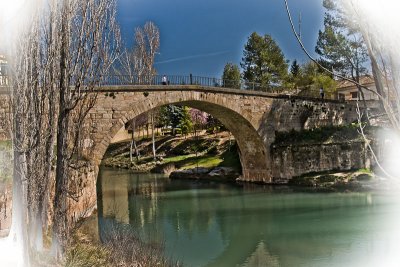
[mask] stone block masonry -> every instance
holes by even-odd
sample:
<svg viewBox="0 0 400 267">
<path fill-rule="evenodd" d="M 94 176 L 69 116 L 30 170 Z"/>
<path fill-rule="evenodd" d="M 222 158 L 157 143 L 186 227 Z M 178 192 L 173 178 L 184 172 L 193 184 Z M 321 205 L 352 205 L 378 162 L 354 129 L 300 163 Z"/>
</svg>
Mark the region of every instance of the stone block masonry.
<svg viewBox="0 0 400 267">
<path fill-rule="evenodd" d="M 110 142 L 118 131 L 123 127 L 125 123 L 142 113 L 167 104 L 182 104 L 205 111 L 220 120 L 232 133 L 237 141 L 240 152 L 240 157 L 243 171 L 241 179 L 245 181 L 270 183 L 274 174 L 270 146 L 274 140 L 276 131 L 299 130 L 331 125 L 341 125 L 353 122 L 357 119 L 353 106 L 343 103 L 332 101 L 322 101 L 318 99 L 311 99 L 276 95 L 260 92 L 188 85 L 180 86 L 126 86 L 104 87 L 98 90 L 98 100 L 95 106 L 90 112 L 87 123 L 90 127 L 87 143 L 93 145 L 85 152 L 88 158 L 99 164 Z"/>
<path fill-rule="evenodd" d="M 182 104 L 202 110 L 212 115 L 221 121 L 232 133 L 237 141 L 240 152 L 240 157 L 243 171 L 241 179 L 245 181 L 270 183 L 276 172 L 271 157 L 271 145 L 274 141 L 276 131 L 283 131 L 308 129 L 321 126 L 346 124 L 356 120 L 357 116 L 353 106 L 345 103 L 272 94 L 260 92 L 193 85 L 178 85 L 176 86 L 114 86 L 97 88 L 98 100 L 85 122 L 86 127 L 83 153 L 90 162 L 95 166 L 99 165 L 106 150 L 112 139 L 125 123 L 142 113 L 167 104 Z M 3 94 L 0 98 L 0 140 L 9 139 L 10 128 L 8 96 Z"/>
<path fill-rule="evenodd" d="M 367 149 L 365 143 L 362 141 L 351 141 L 353 142 L 331 143 L 326 144 L 322 143 L 318 143 L 302 145 L 297 144 L 277 146 L 273 147 L 271 152 L 273 176 L 273 180 L 276 181 L 284 182 L 294 177 L 309 173 L 316 172 L 330 171 L 334 170 L 341 171 L 346 171 L 355 170 L 368 167 L 370 162 Z"/>
</svg>

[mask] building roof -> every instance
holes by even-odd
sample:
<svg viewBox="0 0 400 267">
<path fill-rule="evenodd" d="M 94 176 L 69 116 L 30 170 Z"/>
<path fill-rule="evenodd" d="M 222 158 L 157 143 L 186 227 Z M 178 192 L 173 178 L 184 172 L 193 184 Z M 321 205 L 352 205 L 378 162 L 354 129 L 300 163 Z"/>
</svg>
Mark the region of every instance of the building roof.
<svg viewBox="0 0 400 267">
<path fill-rule="evenodd" d="M 347 90 L 357 86 L 355 84 L 349 81 L 345 80 L 340 80 L 342 81 L 338 81 L 337 89 L 338 91 L 343 90 Z M 374 85 L 375 82 L 374 81 L 373 77 L 369 75 L 364 75 L 360 77 L 360 84 L 366 86 Z"/>
</svg>

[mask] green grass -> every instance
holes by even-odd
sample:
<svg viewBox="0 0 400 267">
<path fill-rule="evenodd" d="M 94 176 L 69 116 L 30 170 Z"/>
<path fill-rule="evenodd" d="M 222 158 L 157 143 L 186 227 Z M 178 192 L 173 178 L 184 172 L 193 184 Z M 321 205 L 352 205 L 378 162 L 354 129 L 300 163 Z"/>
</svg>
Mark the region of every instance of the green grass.
<svg viewBox="0 0 400 267">
<path fill-rule="evenodd" d="M 202 156 L 200 157 L 194 158 L 190 158 L 190 160 L 185 161 L 185 162 L 182 167 L 184 169 L 189 169 L 199 167 L 210 168 L 218 166 L 223 160 L 220 157 L 216 156 Z"/>
<path fill-rule="evenodd" d="M 238 171 L 242 170 L 239 158 L 235 148 L 230 149 L 232 150 L 226 150 L 223 154 L 219 155 L 209 155 L 195 156 L 194 154 L 177 156 L 165 158 L 164 159 L 163 163 L 174 163 L 178 168 L 187 169 L 199 167 L 209 168 L 218 167 L 218 166 L 223 167 L 230 167 Z"/>
<path fill-rule="evenodd" d="M 164 163 L 173 163 L 182 161 L 190 158 L 194 157 L 196 156 L 192 154 L 190 155 L 183 155 L 171 157 L 165 158 L 163 160 Z"/>
<path fill-rule="evenodd" d="M 372 174 L 372 171 L 368 168 L 363 168 L 361 169 L 360 169 L 357 171 L 363 173 L 368 174 Z"/>
</svg>

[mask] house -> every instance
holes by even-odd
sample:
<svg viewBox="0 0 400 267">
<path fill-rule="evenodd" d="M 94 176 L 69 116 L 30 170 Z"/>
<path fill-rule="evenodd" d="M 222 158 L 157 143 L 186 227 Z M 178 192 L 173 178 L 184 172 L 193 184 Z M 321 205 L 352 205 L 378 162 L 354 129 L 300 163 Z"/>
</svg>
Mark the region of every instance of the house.
<svg viewBox="0 0 400 267">
<path fill-rule="evenodd" d="M 341 80 L 343 81 L 338 81 L 337 92 L 336 92 L 338 101 L 339 100 L 344 100 L 349 101 L 354 100 L 361 99 L 361 96 L 359 96 L 359 92 L 357 86 L 353 83 L 349 81 L 345 80 Z M 371 90 L 376 92 L 376 88 L 375 83 L 373 77 L 372 77 L 368 75 L 363 75 L 365 76 L 360 77 L 360 84 L 370 89 Z M 378 100 L 378 96 L 372 92 L 364 89 L 363 91 L 365 99 L 366 100 Z"/>
</svg>

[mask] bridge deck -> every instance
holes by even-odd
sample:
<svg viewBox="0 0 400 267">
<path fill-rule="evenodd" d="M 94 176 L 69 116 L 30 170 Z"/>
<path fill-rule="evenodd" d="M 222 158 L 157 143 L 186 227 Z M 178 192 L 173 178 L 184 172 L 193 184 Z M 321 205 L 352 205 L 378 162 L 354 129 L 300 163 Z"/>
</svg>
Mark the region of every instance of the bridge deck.
<svg viewBox="0 0 400 267">
<path fill-rule="evenodd" d="M 111 75 L 101 78 L 103 85 L 96 89 L 97 92 L 146 92 L 185 91 L 197 91 L 211 93 L 233 94 L 247 96 L 264 97 L 271 98 L 308 100 L 318 102 L 324 102 L 343 103 L 343 101 L 328 99 L 321 99 L 317 97 L 318 93 L 312 92 L 311 96 L 300 96 L 291 94 L 286 90 L 278 86 L 272 86 L 262 85 L 254 82 L 240 81 L 233 81 L 214 78 L 194 76 L 192 75 L 174 75 L 164 76 L 158 75 L 146 77 L 139 76 L 117 75 Z M 0 95 L 10 94 L 9 84 L 9 76 L 0 76 Z M 71 85 L 75 82 L 71 77 Z M 167 82 L 164 81 L 166 77 Z"/>
<path fill-rule="evenodd" d="M 349 105 L 349 102 L 329 99 L 325 99 L 310 97 L 301 96 L 290 94 L 274 93 L 252 90 L 240 89 L 236 89 L 220 87 L 205 86 L 199 85 L 107 85 L 99 87 L 94 91 L 101 93 L 120 92 L 154 92 L 177 91 L 196 91 L 210 93 L 235 94 L 237 95 L 263 97 L 282 99 L 287 99 L 310 100 L 316 102 L 345 103 Z M 0 86 L 0 95 L 6 95 L 10 94 L 10 89 L 6 86 Z"/>
</svg>

